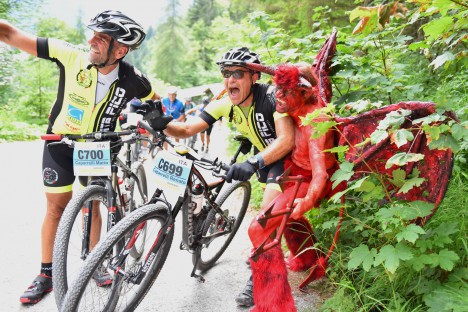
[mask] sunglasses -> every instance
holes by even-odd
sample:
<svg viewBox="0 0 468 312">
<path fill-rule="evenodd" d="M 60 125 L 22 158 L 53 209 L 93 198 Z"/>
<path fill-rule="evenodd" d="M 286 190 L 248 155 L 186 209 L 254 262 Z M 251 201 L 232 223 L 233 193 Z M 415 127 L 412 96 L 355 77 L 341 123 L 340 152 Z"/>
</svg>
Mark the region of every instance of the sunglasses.
<svg viewBox="0 0 468 312">
<path fill-rule="evenodd" d="M 242 79 L 244 76 L 244 74 L 250 72 L 250 71 L 237 70 L 231 71 L 227 70 L 223 70 L 222 72 L 222 76 L 225 78 L 229 78 L 232 76 L 236 79 Z"/>
</svg>

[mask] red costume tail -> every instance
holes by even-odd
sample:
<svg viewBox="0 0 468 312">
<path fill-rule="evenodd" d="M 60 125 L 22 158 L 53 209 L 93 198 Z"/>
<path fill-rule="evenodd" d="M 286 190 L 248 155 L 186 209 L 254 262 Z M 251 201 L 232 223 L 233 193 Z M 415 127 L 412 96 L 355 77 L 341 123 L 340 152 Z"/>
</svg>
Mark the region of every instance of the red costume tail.
<svg viewBox="0 0 468 312">
<path fill-rule="evenodd" d="M 322 254 L 319 250 L 312 249 L 316 240 L 312 228 L 307 220 L 304 217 L 298 220 L 290 220 L 284 232 L 284 236 L 289 250 L 290 250 L 290 255 L 287 262 L 290 270 L 297 272 L 298 271 L 304 271 L 310 269 L 316 262 Z"/>
<path fill-rule="evenodd" d="M 254 290 L 254 298 L 255 306 L 249 312 L 297 312 L 287 276 L 287 271 L 282 250 L 279 245 L 259 255 L 258 261 L 250 260 L 252 269 Z"/>
</svg>

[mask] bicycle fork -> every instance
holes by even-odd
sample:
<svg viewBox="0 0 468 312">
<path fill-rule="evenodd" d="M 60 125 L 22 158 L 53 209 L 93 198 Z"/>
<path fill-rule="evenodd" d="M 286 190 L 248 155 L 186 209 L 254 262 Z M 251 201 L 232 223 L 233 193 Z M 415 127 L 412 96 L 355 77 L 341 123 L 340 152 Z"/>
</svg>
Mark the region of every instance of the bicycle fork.
<svg viewBox="0 0 468 312">
<path fill-rule="evenodd" d="M 124 246 L 117 257 L 109 263 L 109 268 L 128 282 L 139 285 L 147 272 L 157 257 L 157 254 L 166 238 L 167 235 L 173 228 L 174 223 L 167 224 L 160 229 L 156 238 L 140 268 L 135 273 L 129 274 L 124 270 L 124 264 L 140 234 L 146 225 L 146 220 L 137 226 L 133 232 L 132 236 L 126 240 Z"/>
</svg>

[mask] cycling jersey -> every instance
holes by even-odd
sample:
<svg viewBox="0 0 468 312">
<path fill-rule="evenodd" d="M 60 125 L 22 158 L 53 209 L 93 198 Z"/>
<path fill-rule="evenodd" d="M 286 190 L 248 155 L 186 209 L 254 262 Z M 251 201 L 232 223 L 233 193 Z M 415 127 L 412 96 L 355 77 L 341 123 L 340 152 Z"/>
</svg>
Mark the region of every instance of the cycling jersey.
<svg viewBox="0 0 468 312">
<path fill-rule="evenodd" d="M 125 106 L 127 102 L 135 97 L 145 100 L 151 98 L 154 92 L 148 79 L 134 67 L 125 61 L 120 61 L 118 79 L 113 82 L 106 95 L 101 101 L 95 104 L 97 83 L 98 83 L 98 72 L 95 67 L 91 67 L 88 58 L 88 52 L 63 41 L 50 38 L 37 38 L 37 49 L 38 57 L 52 61 L 58 65 L 60 72 L 57 97 L 49 116 L 49 125 L 47 133 L 66 134 L 82 134 L 97 131 L 113 131 L 121 111 Z"/>
<path fill-rule="evenodd" d="M 228 97 L 209 103 L 201 113 L 200 116 L 204 121 L 211 125 L 223 116 L 233 122 L 239 132 L 243 135 L 249 138 L 258 151 L 261 151 L 268 145 L 276 139 L 275 120 L 287 116 L 287 114 L 281 114 L 276 111 L 276 104 L 275 87 L 270 85 L 256 83 L 253 87 L 253 103 L 248 110 L 248 114 L 246 117 L 240 107 L 232 104 Z"/>
</svg>

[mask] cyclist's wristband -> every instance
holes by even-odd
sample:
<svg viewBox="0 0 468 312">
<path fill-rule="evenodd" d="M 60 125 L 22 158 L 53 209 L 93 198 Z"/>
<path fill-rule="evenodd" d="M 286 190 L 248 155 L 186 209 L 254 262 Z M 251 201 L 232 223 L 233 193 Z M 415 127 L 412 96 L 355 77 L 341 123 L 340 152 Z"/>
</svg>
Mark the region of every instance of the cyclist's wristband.
<svg viewBox="0 0 468 312">
<path fill-rule="evenodd" d="M 260 154 L 256 154 L 255 157 L 257 158 L 259 165 L 259 169 L 263 169 L 265 166 L 265 162 L 263 158 Z"/>
</svg>

